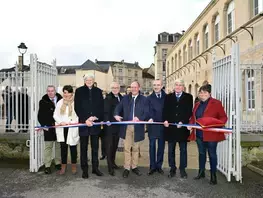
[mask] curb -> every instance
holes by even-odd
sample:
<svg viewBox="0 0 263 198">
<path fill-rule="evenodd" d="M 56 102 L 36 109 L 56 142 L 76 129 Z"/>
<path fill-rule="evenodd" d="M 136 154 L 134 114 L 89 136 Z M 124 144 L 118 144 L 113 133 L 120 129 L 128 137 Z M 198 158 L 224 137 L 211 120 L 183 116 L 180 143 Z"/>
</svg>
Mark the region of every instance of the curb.
<svg viewBox="0 0 263 198">
<path fill-rule="evenodd" d="M 263 176 L 263 170 L 250 164 L 248 164 L 247 167 L 252 171 L 259 174 L 259 175 Z"/>
</svg>

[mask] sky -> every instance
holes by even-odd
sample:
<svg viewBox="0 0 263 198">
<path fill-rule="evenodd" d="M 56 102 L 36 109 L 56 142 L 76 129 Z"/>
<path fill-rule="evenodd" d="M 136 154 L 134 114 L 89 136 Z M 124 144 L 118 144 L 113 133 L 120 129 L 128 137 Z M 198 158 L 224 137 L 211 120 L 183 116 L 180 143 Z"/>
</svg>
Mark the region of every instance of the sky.
<svg viewBox="0 0 263 198">
<path fill-rule="evenodd" d="M 149 67 L 154 61 L 154 45 L 159 33 L 166 31 L 170 33 L 181 32 L 189 27 L 210 1 L 211 0 L 0 0 L 0 69 L 5 68 L 13 67 L 18 58 L 19 54 L 17 47 L 22 41 L 27 45 L 28 50 L 24 57 L 24 63 L 29 65 L 30 54 L 34 53 L 38 55 L 38 60 L 42 62 L 51 63 L 53 59 L 57 59 L 57 65 L 80 65 L 88 59 L 93 60 L 108 60 L 112 61 L 139 62 L 140 67 Z"/>
</svg>

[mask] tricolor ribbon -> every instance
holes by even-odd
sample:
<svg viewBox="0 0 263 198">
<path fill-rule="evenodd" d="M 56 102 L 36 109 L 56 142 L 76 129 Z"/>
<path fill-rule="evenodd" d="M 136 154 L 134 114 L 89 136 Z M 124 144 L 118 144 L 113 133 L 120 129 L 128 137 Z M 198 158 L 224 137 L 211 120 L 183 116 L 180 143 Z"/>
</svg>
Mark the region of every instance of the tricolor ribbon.
<svg viewBox="0 0 263 198">
<path fill-rule="evenodd" d="M 232 133 L 232 129 L 230 128 L 212 128 L 214 127 L 209 128 L 205 128 L 199 125 L 195 124 L 185 124 L 173 123 L 169 123 L 169 126 L 177 126 L 188 127 L 192 127 L 193 129 L 197 129 L 199 130 L 213 132 L 228 133 Z M 106 125 L 142 125 L 140 124 L 147 125 L 162 125 L 165 123 L 161 122 L 152 122 L 140 121 L 136 122 L 132 121 L 122 121 L 120 122 L 95 122 L 94 121 L 93 126 Z M 36 130 L 38 131 L 42 129 L 55 128 L 63 128 L 82 127 L 89 127 L 84 123 L 77 123 L 75 124 L 62 125 L 48 126 L 36 126 L 35 129 Z"/>
</svg>

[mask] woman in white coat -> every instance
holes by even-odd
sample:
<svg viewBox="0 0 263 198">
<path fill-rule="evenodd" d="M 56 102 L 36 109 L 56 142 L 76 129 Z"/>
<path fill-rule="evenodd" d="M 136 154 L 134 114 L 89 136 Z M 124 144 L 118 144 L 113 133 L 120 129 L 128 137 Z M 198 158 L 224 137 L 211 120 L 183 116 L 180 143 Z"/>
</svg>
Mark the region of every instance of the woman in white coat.
<svg viewBox="0 0 263 198">
<path fill-rule="evenodd" d="M 70 147 L 71 159 L 72 173 L 76 175 L 77 169 L 76 165 L 77 161 L 77 145 L 79 142 L 79 138 L 78 127 L 74 127 L 70 128 L 66 127 L 64 128 L 56 128 L 57 141 L 60 142 L 61 146 L 61 158 L 62 162 L 61 169 L 59 172 L 60 176 L 61 175 L 65 174 L 67 164 L 68 148 L 68 144 Z M 70 124 L 78 123 L 78 118 L 75 112 L 74 107 L 73 87 L 69 85 L 67 85 L 63 87 L 63 99 L 62 99 L 57 103 L 54 114 L 53 116 L 56 122 L 56 125 L 60 125 L 64 126 Z"/>
</svg>

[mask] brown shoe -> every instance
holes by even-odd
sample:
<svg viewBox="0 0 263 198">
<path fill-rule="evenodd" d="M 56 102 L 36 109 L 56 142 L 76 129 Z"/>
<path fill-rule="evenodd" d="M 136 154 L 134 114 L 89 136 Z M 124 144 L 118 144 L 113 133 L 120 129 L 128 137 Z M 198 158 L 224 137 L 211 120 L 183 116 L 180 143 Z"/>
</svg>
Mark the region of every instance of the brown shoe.
<svg viewBox="0 0 263 198">
<path fill-rule="evenodd" d="M 61 166 L 61 170 L 59 171 L 59 175 L 64 175 L 66 171 L 66 167 L 67 165 L 66 164 L 62 164 Z"/>
<path fill-rule="evenodd" d="M 72 173 L 74 176 L 77 172 L 77 165 L 75 164 L 71 164 L 72 172 Z"/>
</svg>

